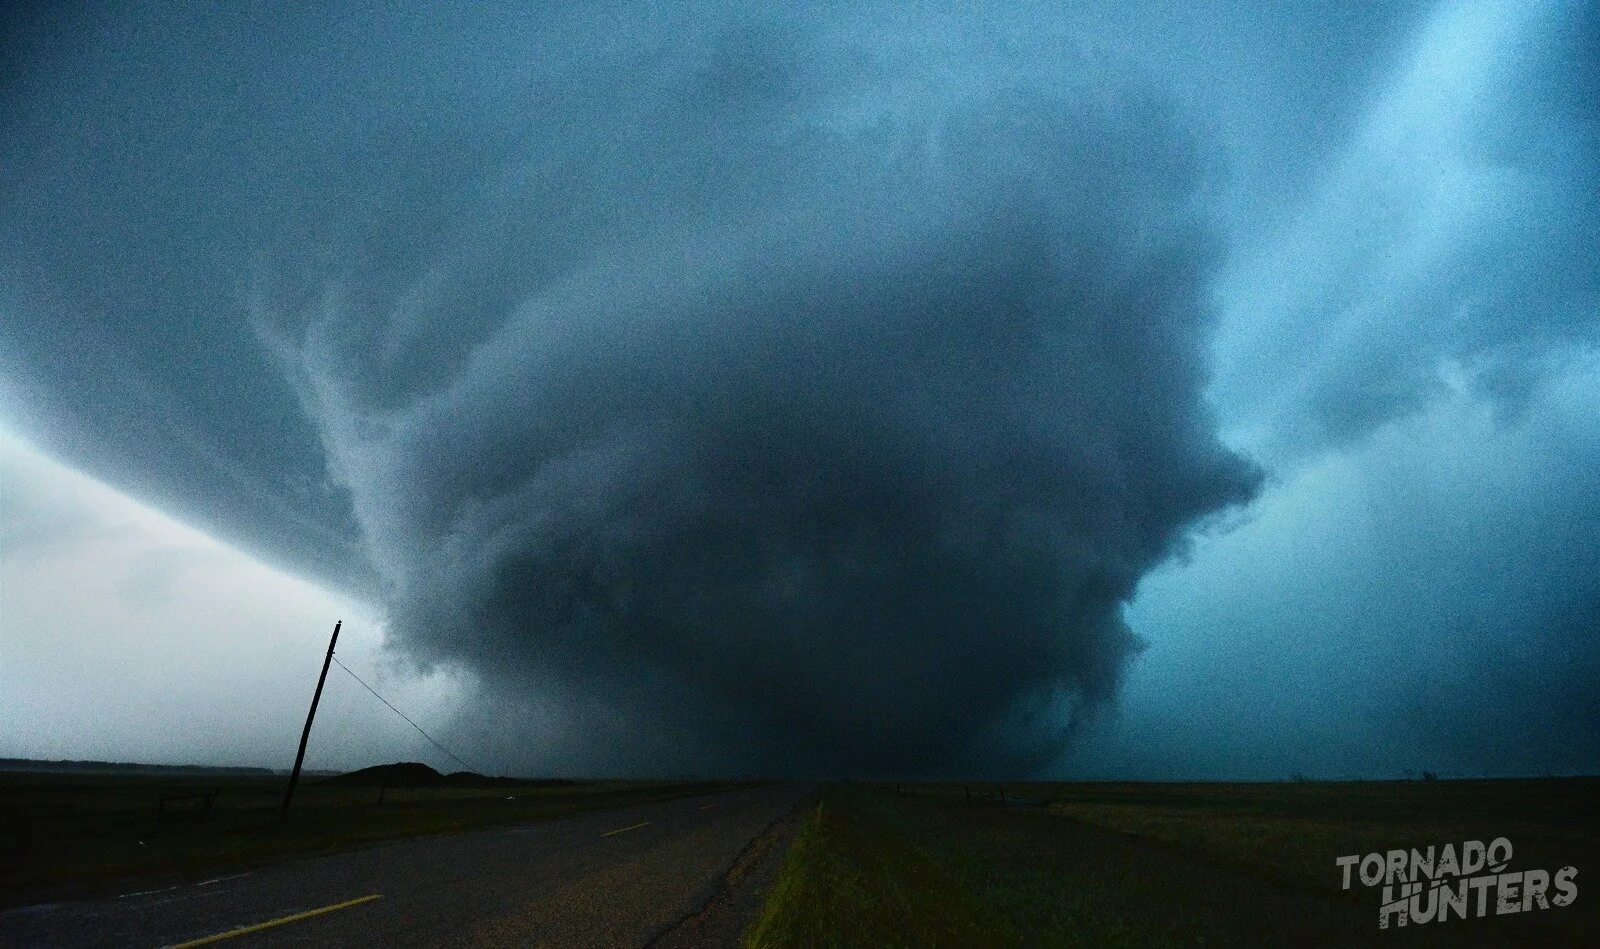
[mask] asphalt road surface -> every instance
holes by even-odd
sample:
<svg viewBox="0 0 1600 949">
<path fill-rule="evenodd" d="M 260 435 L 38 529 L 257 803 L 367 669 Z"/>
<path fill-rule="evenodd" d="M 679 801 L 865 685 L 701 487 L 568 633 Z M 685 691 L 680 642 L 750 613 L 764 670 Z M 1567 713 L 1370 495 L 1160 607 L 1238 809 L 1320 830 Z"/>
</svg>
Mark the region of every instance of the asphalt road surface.
<svg viewBox="0 0 1600 949">
<path fill-rule="evenodd" d="M 805 787 L 766 786 L 616 808 L 557 820 L 412 840 L 278 864 L 236 876 L 99 900 L 38 905 L 0 913 L 0 946 L 171 946 L 226 935 L 229 946 L 286 945 L 460 946 L 464 945 L 635 946 L 722 941 L 711 934 L 685 936 L 715 907 L 734 917 L 748 917 L 760 907 L 751 894 L 730 900 L 730 875 L 743 874 L 779 824 L 809 792 Z M 718 920 L 728 940 L 736 939 L 743 920 Z"/>
</svg>

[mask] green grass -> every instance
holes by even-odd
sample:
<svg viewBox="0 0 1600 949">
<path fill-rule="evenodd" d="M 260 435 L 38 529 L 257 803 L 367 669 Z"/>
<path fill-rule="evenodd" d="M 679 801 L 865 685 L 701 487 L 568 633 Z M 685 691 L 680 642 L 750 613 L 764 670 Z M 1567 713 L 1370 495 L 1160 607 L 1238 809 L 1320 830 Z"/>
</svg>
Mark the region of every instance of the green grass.
<svg viewBox="0 0 1600 949">
<path fill-rule="evenodd" d="M 1253 868 L 1280 882 L 1329 891 L 1339 890 L 1340 877 L 1333 867 L 1333 857 L 1397 848 L 1506 836 L 1518 847 L 1518 866 L 1538 865 L 1537 859 L 1571 860 L 1576 852 L 1591 853 L 1600 848 L 1600 778 L 1403 782 L 1305 782 L 1249 784 L 1096 784 L 1047 786 L 1042 792 L 1053 813 L 1187 849 L 1225 863 Z"/>
<path fill-rule="evenodd" d="M 97 775 L 65 775 L 0 772 L 0 893 L 0 907 L 73 892 L 93 892 L 130 879 L 219 873 L 288 856 L 337 850 L 402 837 L 459 831 L 503 823 L 548 819 L 578 812 L 717 789 L 730 785 L 657 782 L 600 782 L 507 788 L 389 789 L 380 807 L 376 788 L 329 787 L 306 782 L 297 790 L 289 821 L 276 820 L 283 778 Z M 211 813 L 200 814 L 193 802 L 158 818 L 159 796 L 221 787 Z"/>
<path fill-rule="evenodd" d="M 998 920 L 967 895 L 948 862 L 896 826 L 884 803 L 847 788 L 828 788 L 794 840 L 763 914 L 748 940 L 755 947 L 803 945 L 818 946 L 976 944 Z"/>
<path fill-rule="evenodd" d="M 1070 878 L 1044 854 L 1017 847 L 1017 841 L 993 836 L 987 827 L 974 827 L 956 808 L 897 798 L 885 792 L 837 785 L 824 790 L 820 803 L 797 834 L 763 914 L 747 938 L 755 949 L 788 946 L 1139 946 L 1192 944 L 1177 926 L 1161 927 L 1104 909 L 1097 898 L 1110 882 Z"/>
<path fill-rule="evenodd" d="M 747 935 L 749 946 L 1159 946 L 1279 944 L 1350 944 L 1376 940 L 1377 893 L 1368 889 L 1341 890 L 1337 856 L 1506 836 L 1515 844 L 1514 869 L 1600 864 L 1600 779 L 1244 784 L 1008 784 L 1006 795 L 1038 806 L 1000 807 L 998 785 L 918 785 L 907 795 L 884 788 L 831 786 L 798 832 L 760 919 Z M 1391 944 L 1590 944 L 1594 912 L 1579 905 L 1537 914 L 1466 920 L 1389 935 Z"/>
</svg>

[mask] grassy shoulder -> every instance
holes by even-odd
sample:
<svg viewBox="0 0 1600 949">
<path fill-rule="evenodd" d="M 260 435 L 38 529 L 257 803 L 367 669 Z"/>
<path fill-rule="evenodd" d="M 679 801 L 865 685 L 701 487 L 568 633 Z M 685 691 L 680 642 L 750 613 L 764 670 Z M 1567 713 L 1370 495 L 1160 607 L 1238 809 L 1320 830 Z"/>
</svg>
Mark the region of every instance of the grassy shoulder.
<svg viewBox="0 0 1600 949">
<path fill-rule="evenodd" d="M 967 895 L 946 859 L 902 830 L 887 801 L 854 788 L 825 788 L 815 809 L 795 836 L 762 916 L 748 938 L 751 946 L 922 945 L 978 941 L 997 922 L 985 907 Z"/>
<path fill-rule="evenodd" d="M 66 892 L 94 892 L 124 880 L 222 873 L 292 856 L 334 851 L 405 837 L 462 831 L 499 824 L 549 819 L 586 811 L 721 789 L 732 785 L 655 782 L 597 782 L 509 788 L 389 788 L 380 805 L 378 789 L 305 784 L 297 791 L 289 820 L 276 820 L 283 778 L 230 778 L 217 780 L 165 777 L 0 773 L 0 848 L 8 857 L 0 863 L 0 907 L 47 898 Z M 158 815 L 158 801 L 164 796 L 219 789 L 210 812 L 201 812 L 199 801 L 178 801 Z"/>
<path fill-rule="evenodd" d="M 847 786 L 825 788 L 818 805 L 795 838 L 763 914 L 748 934 L 747 943 L 759 949 L 787 946 L 1139 946 L 1192 944 L 1180 925 L 1156 925 L 1107 908 L 1093 877 L 1071 877 L 1050 853 L 1024 847 L 987 824 L 976 825 L 946 805 L 898 798 L 884 791 Z"/>
</svg>

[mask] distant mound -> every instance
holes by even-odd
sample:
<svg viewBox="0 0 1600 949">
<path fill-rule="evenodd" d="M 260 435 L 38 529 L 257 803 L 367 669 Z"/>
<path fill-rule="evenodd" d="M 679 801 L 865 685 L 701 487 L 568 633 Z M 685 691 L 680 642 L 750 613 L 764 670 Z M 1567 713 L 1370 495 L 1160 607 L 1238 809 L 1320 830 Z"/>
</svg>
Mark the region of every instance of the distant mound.
<svg viewBox="0 0 1600 949">
<path fill-rule="evenodd" d="M 403 762 L 365 768 L 328 778 L 320 783 L 332 785 L 368 787 L 433 787 L 444 786 L 447 782 L 445 776 L 425 764 L 414 762 Z"/>
<path fill-rule="evenodd" d="M 321 784 L 366 787 L 445 787 L 480 788 L 542 786 L 564 786 L 577 783 L 566 779 L 521 779 L 506 777 L 491 777 L 469 771 L 460 771 L 445 775 L 422 763 L 404 762 L 365 768 L 324 779 Z"/>
<path fill-rule="evenodd" d="M 444 777 L 443 782 L 446 786 L 459 787 L 494 787 L 515 786 L 525 783 L 516 779 L 500 777 L 491 777 L 468 771 L 458 771 Z"/>
</svg>

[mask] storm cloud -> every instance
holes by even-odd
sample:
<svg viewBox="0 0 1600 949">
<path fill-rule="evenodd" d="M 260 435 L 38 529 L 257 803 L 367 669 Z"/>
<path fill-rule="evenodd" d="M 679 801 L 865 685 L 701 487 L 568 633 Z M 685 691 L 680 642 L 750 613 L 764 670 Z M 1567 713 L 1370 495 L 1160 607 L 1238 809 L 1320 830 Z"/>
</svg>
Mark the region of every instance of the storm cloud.
<svg viewBox="0 0 1600 949">
<path fill-rule="evenodd" d="M 1442 641 L 1438 662 L 1477 682 L 1544 616 L 1558 633 L 1515 659 L 1517 682 L 1552 682 L 1551 667 L 1593 668 L 1591 560 L 1504 559 L 1489 540 L 1573 544 L 1548 469 L 1580 493 L 1587 480 L 1549 456 L 1593 433 L 1593 415 L 1552 408 L 1551 391 L 1589 392 L 1597 329 L 1594 4 L 1453 0 L 1372 7 L 1139 3 L 914 9 L 901 4 L 795 4 L 781 16 L 728 4 L 571 6 L 536 12 L 491 4 L 385 13 L 240 4 L 200 11 L 137 3 L 45 15 L 7 7 L 0 130 L 0 416 L 27 443 L 271 563 L 382 607 L 395 655 L 464 688 L 450 738 L 499 768 L 545 772 L 994 773 L 1053 770 L 1078 726 L 1112 703 L 1145 633 L 1185 659 L 1171 703 L 1207 703 L 1220 735 L 1246 735 L 1228 708 L 1272 723 L 1217 772 L 1263 774 L 1270 753 L 1317 732 L 1249 683 L 1208 704 L 1218 655 L 1254 671 L 1302 667 L 1332 694 L 1351 649 L 1471 609 L 1478 576 L 1512 575 L 1494 637 Z M 1218 747 L 1184 707 L 1139 760 Z M 1452 455 L 1436 426 L 1481 412 L 1486 451 Z M 1366 693 L 1394 705 L 1425 689 L 1387 664 Z M 1390 494 L 1329 488 L 1349 464 Z M 1503 485 L 1504 504 L 1456 503 L 1471 483 Z M 1403 575 L 1432 579 L 1371 596 L 1360 578 Z M 1323 725 L 1367 713 L 1347 696 L 1327 699 Z M 1526 766 L 1504 747 L 1470 768 Z M 1339 550 L 1348 572 L 1313 568 L 1320 549 Z M 1431 525 L 1406 544 L 1384 533 L 1412 521 Z M 1417 444 L 1415 478 L 1388 476 Z M 1350 621 L 1304 621 L 1310 601 Z M 1224 542 L 1191 541 L 1256 517 Z"/>
<path fill-rule="evenodd" d="M 1183 136 L 1157 102 L 1114 89 L 1004 90 L 966 98 L 934 117 L 885 113 L 867 124 L 841 122 L 800 58 L 764 31 L 738 35 L 646 72 L 675 77 L 673 96 L 649 96 L 646 117 L 603 106 L 578 149 L 602 157 L 577 167 L 521 164 L 502 207 L 564 206 L 562 219 L 527 221 L 509 211 L 473 237 L 474 259 L 448 263 L 367 302 L 386 316 L 365 333 L 347 295 L 332 289 L 299 338 L 280 335 L 276 310 L 259 320 L 308 400 L 388 597 L 397 642 L 420 660 L 468 664 L 493 688 L 586 726 L 569 734 L 603 767 L 705 762 L 764 770 L 875 769 L 886 772 L 1036 766 L 1056 756 L 1076 714 L 1109 696 L 1137 642 L 1119 615 L 1142 574 L 1173 551 L 1193 524 L 1250 496 L 1255 472 L 1216 444 L 1200 397 L 1207 312 L 1201 289 L 1213 244 L 1191 201 L 1198 173 Z M 407 385 L 402 368 L 457 342 L 455 315 L 473 299 L 451 288 L 488 282 L 483 273 L 544 273 L 509 308 L 462 356 L 427 385 Z M 583 758 L 546 735 L 545 753 Z"/>
<path fill-rule="evenodd" d="M 240 12 L 182 24 L 145 11 L 138 44 L 110 25 L 71 58 L 61 89 L 123 139 L 98 181 L 40 160 L 30 194 L 90 187 L 73 205 L 87 220 L 117 199 L 139 202 L 139 236 L 164 243 L 160 271 L 129 275 L 144 262 L 61 251 L 76 314 L 104 341 L 102 314 L 156 309 L 214 335 L 219 304 L 249 321 L 251 398 L 295 404 L 264 438 L 319 449 L 327 488 L 218 451 L 189 481 L 188 505 L 232 492 L 281 536 L 287 510 L 333 540 L 315 555 L 384 598 L 393 643 L 419 662 L 473 670 L 496 707 L 552 724 L 520 756 L 592 768 L 935 771 L 1036 766 L 1055 757 L 1076 716 L 1109 697 L 1138 642 L 1120 617 L 1142 574 L 1179 547 L 1190 528 L 1252 494 L 1256 472 L 1217 444 L 1202 395 L 1209 310 L 1203 284 L 1220 251 L 1198 195 L 1212 173 L 1175 104 L 1128 72 L 1085 71 L 1060 32 L 1042 43 L 1014 28 L 954 30 L 936 18 L 754 17 L 718 10 L 633 16 L 618 30 L 604 17 L 300 23 L 293 33 Z M 132 389 L 141 421 L 198 442 L 240 443 L 249 420 L 183 391 L 88 361 L 82 382 L 95 391 Z M 116 77 L 91 103 L 73 79 Z M 19 309 L 52 307 L 41 295 L 13 291 Z M 415 52 L 406 45 L 432 27 L 444 35 Z M 262 389 L 262 362 L 283 381 Z"/>
</svg>

